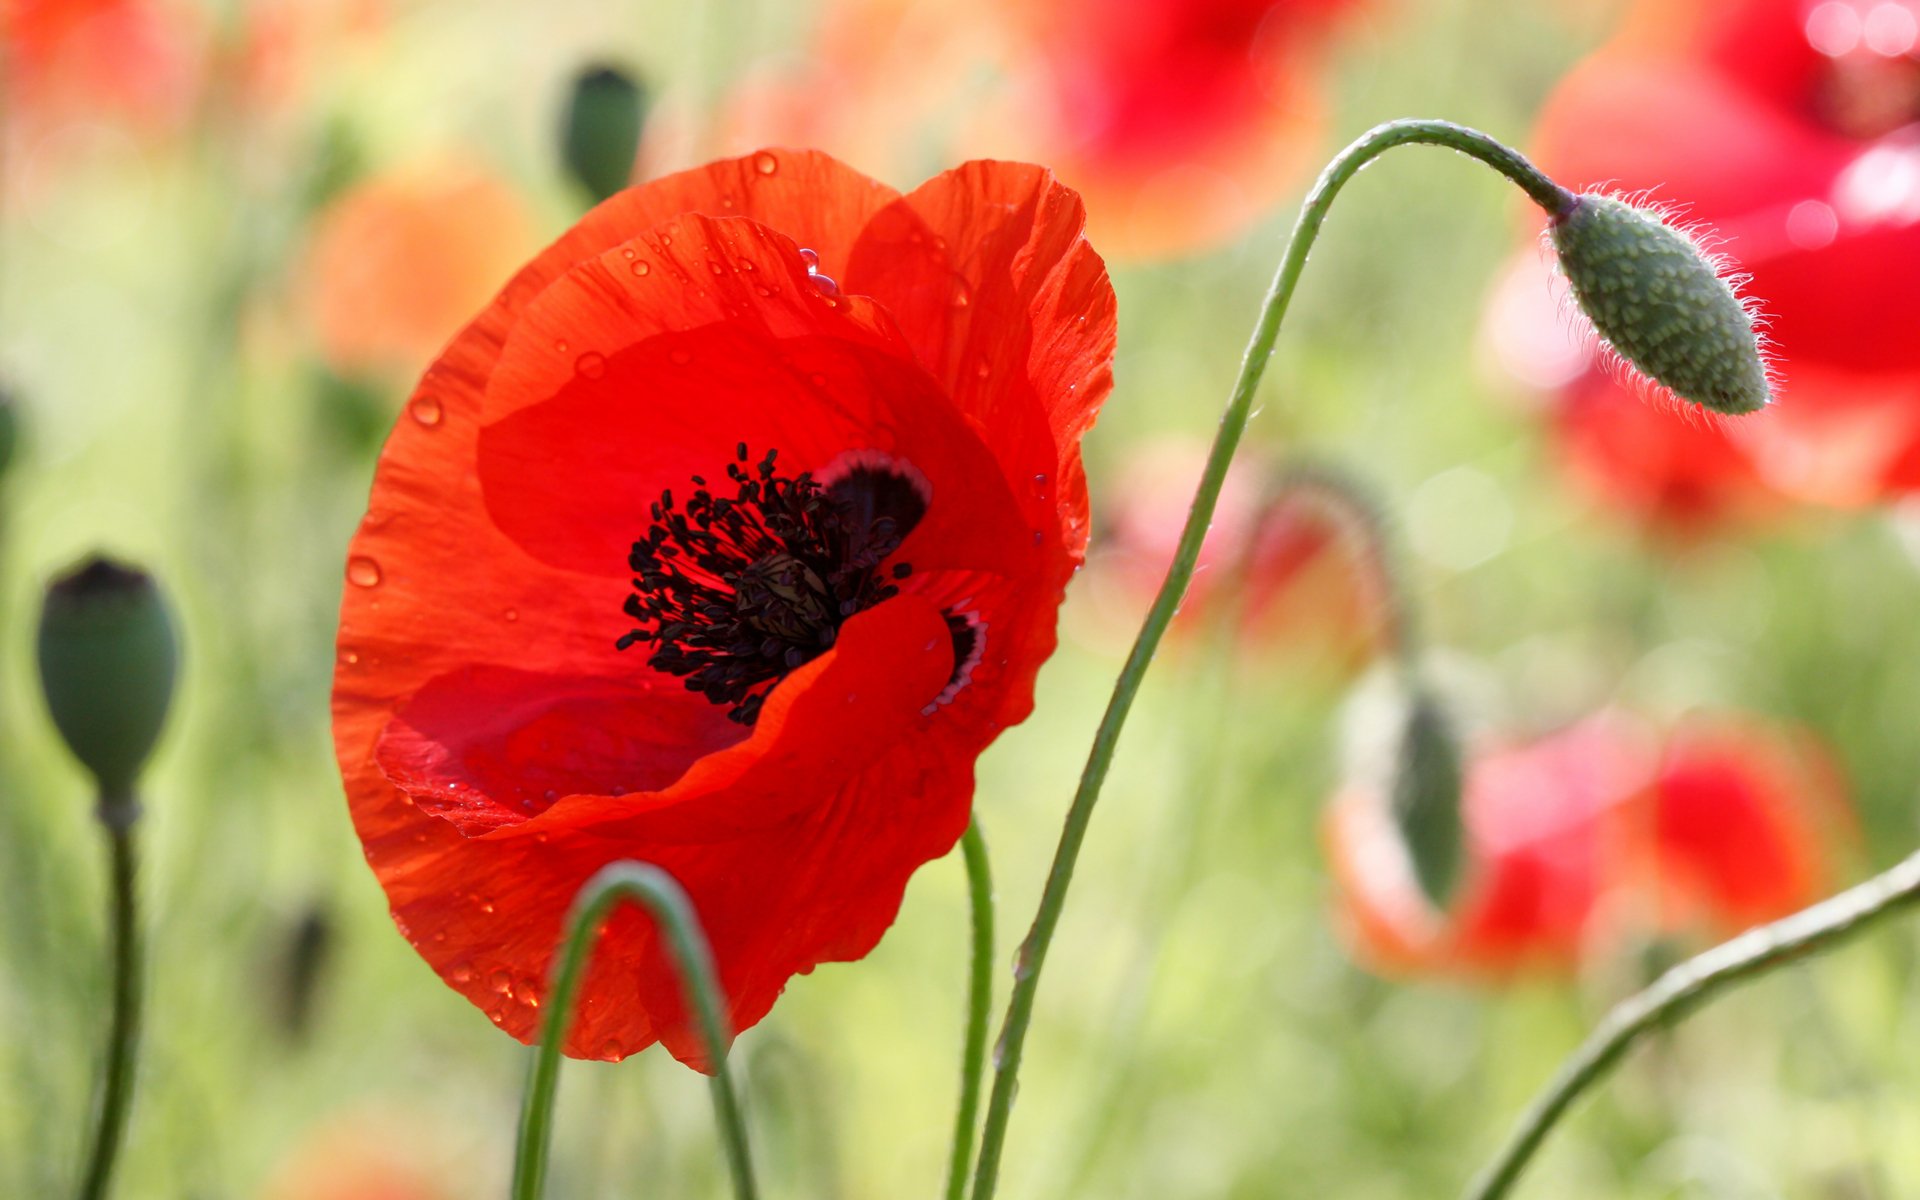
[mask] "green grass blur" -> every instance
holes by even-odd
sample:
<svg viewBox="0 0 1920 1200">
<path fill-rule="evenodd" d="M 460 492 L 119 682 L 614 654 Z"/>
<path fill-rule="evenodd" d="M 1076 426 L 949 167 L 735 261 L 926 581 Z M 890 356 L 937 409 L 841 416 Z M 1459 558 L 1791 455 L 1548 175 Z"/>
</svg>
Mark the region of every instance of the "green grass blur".
<svg viewBox="0 0 1920 1200">
<path fill-rule="evenodd" d="M 126 1200 L 270 1200 L 294 1158 L 330 1134 L 422 1166 L 451 1198 L 502 1194 L 526 1053 L 439 981 L 394 931 L 346 816 L 326 725 L 341 566 L 381 439 L 411 379 L 333 379 L 300 324 L 304 244 L 319 200 L 358 172 L 456 149 L 505 175 L 556 235 L 577 211 L 553 139 L 566 81 L 584 62 L 626 61 L 661 95 L 714 96 L 753 59 L 792 49 L 809 25 L 808 10 L 753 0 L 724 5 L 436 3 L 396 5 L 379 42 L 321 68 L 294 108 L 256 117 L 215 97 L 180 135 L 150 141 L 98 123 L 7 163 L 0 248 L 0 370 L 22 400 L 26 441 L 0 508 L 0 1197 L 62 1196 L 77 1170 L 106 1008 L 102 860 L 86 785 L 60 749 L 33 688 L 31 627 L 41 584 L 97 546 L 147 564 L 176 602 L 187 642 L 176 718 L 145 786 L 144 887 L 151 982 L 140 1086 L 118 1194 Z M 1335 779 L 1334 726 L 1343 677 L 1310 647 L 1235 651 L 1232 671 L 1203 637 L 1156 667 L 1120 752 L 1041 994 L 1001 1192 L 1011 1200 L 1319 1197 L 1384 1200 L 1455 1195 L 1535 1089 L 1607 1006 L 1646 979 L 1643 962 L 1600 963 L 1578 982 L 1493 988 L 1381 981 L 1352 964 L 1329 920 L 1318 818 Z M 1454 155 L 1406 150 L 1363 174 L 1339 204 L 1301 287 L 1252 437 L 1337 458 L 1367 474 L 1415 531 L 1415 588 L 1434 638 L 1468 662 L 1516 720 L 1542 727 L 1614 701 L 1660 716 L 1703 706 L 1804 721 L 1835 747 L 1866 829 L 1860 875 L 1913 845 L 1920 766 L 1920 578 L 1886 514 L 1800 516 L 1761 536 L 1661 551 L 1563 481 L 1517 391 L 1475 351 L 1481 301 L 1521 234 L 1512 190 Z M 1899 925 L 1843 952 L 1785 970 L 1647 1046 L 1549 1145 L 1523 1193 L 1560 1200 L 1786 1197 L 1863 1200 L 1920 1194 L 1920 1042 L 1912 928 Z M 890 936 L 868 960 L 803 976 L 737 1048 L 768 1198 L 878 1200 L 935 1194 L 945 1165 L 964 998 L 965 892 L 957 856 L 923 869 Z M 1444 116 L 1521 140 L 1547 87 L 1606 30 L 1605 3 L 1383 0 L 1336 62 L 1325 151 L 1392 116 Z M 1131 445 L 1213 428 L 1298 194 L 1228 249 L 1172 265 L 1115 268 L 1123 315 L 1117 388 L 1087 446 L 1097 504 Z M 1033 719 L 1005 735 L 982 763 L 977 809 L 995 856 L 1004 961 L 1030 917 L 1067 799 L 1123 648 L 1082 587 L 1069 601 Z M 702 1081 L 656 1049 L 620 1065 L 567 1065 L 550 1197 L 719 1197 L 726 1194 Z"/>
</svg>

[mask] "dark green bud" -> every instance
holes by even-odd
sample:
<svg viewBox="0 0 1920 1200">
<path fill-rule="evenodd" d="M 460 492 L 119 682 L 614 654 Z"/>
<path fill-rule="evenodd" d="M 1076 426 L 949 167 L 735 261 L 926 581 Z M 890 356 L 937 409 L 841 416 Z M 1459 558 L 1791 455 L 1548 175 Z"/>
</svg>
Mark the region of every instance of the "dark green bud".
<svg viewBox="0 0 1920 1200">
<path fill-rule="evenodd" d="M 42 688 L 52 720 L 74 756 L 99 783 L 103 809 L 130 810 L 136 780 L 162 729 L 174 689 L 177 653 L 173 622 L 153 580 L 143 572 L 96 555 L 52 583 L 47 590 L 38 631 L 37 647 Z"/>
<path fill-rule="evenodd" d="M 575 78 L 565 115 L 562 133 L 562 156 L 567 169 L 597 203 L 630 185 L 647 106 L 647 97 L 639 85 L 626 74 L 612 67 L 601 66 L 584 70 Z"/>
<path fill-rule="evenodd" d="M 1391 811 L 1423 892 L 1436 908 L 1445 909 L 1460 876 L 1463 838 L 1462 815 L 1463 769 L 1457 734 L 1450 716 L 1430 693 L 1423 689 L 1409 697 L 1392 780 Z"/>
<path fill-rule="evenodd" d="M 1631 365 L 1679 397 L 1721 414 L 1738 415 L 1758 411 L 1770 401 L 1771 383 L 1752 315 L 1717 262 L 1690 236 L 1656 212 L 1609 196 L 1581 194 L 1552 222 L 1551 237 L 1575 298 L 1607 344 Z"/>
<path fill-rule="evenodd" d="M 19 449 L 19 415 L 17 405 L 11 392 L 0 385 L 0 478 L 4 478 L 14 464 Z"/>
</svg>

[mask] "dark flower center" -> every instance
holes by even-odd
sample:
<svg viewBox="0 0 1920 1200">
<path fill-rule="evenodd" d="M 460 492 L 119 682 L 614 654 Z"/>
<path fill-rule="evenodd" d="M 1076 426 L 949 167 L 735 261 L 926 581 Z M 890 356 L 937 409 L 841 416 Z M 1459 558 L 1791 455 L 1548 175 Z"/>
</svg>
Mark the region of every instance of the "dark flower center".
<svg viewBox="0 0 1920 1200">
<path fill-rule="evenodd" d="M 755 723 L 766 695 L 780 678 L 832 647 L 845 620 L 898 594 L 897 582 L 912 574 L 909 563 L 884 564 L 924 516 L 932 489 L 913 467 L 878 452 L 849 452 L 816 476 L 808 471 L 789 478 L 776 472 L 777 450 L 750 465 L 747 445 L 741 442 L 726 469 L 733 493 L 716 496 L 701 476 L 691 477 L 696 489 L 679 505 L 669 489 L 650 508 L 652 524 L 629 552 L 634 588 L 623 609 L 639 625 L 618 639 L 620 649 L 643 643 L 653 646 L 649 665 L 684 679 L 686 687 L 730 708 L 727 717 L 746 726 Z M 970 650 L 978 637 L 966 620 L 950 617 L 958 669 L 963 636 Z"/>
</svg>

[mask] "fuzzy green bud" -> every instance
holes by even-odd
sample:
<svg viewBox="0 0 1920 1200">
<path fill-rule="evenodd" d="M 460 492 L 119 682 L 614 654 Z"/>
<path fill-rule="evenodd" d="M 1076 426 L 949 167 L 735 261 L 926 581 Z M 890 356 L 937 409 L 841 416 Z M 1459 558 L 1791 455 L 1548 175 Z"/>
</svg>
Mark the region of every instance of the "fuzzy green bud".
<svg viewBox="0 0 1920 1200">
<path fill-rule="evenodd" d="M 648 101 L 641 87 L 626 74 L 612 67 L 600 66 L 582 71 L 574 81 L 562 127 L 562 156 L 567 169 L 597 203 L 630 185 Z"/>
<path fill-rule="evenodd" d="M 104 811 L 130 813 L 135 782 L 161 732 L 174 690 L 177 656 L 173 621 L 154 581 L 143 572 L 96 555 L 52 583 L 47 590 L 38 630 L 37 651 L 43 692 L 51 718 L 73 755 L 97 779 Z"/>
<path fill-rule="evenodd" d="M 1768 404 L 1771 387 L 1752 316 L 1714 260 L 1688 235 L 1652 211 L 1609 196 L 1582 193 L 1554 221 L 1550 234 L 1577 302 L 1610 347 L 1637 369 L 1679 397 L 1721 414 L 1737 415 L 1754 412 Z"/>
<path fill-rule="evenodd" d="M 1419 886 L 1436 908 L 1445 908 L 1458 881 L 1462 856 L 1462 820 L 1463 766 L 1457 735 L 1450 717 L 1432 694 L 1421 688 L 1409 698 L 1392 779 L 1391 813 L 1408 852 Z"/>
</svg>

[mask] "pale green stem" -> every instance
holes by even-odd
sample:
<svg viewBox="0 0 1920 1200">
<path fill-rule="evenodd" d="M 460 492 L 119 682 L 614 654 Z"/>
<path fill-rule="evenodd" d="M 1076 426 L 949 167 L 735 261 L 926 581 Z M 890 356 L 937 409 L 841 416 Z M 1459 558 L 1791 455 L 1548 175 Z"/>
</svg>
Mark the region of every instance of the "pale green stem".
<svg viewBox="0 0 1920 1200">
<path fill-rule="evenodd" d="M 1920 852 L 1880 875 L 1791 916 L 1752 930 L 1671 969 L 1643 991 L 1617 1005 L 1559 1071 L 1524 1114 L 1500 1153 L 1463 1194 L 1470 1200 L 1495 1200 L 1508 1194 L 1546 1137 L 1577 1098 L 1603 1079 L 1644 1034 L 1677 1021 L 1739 983 L 1764 974 L 1807 953 L 1827 947 L 1920 900 Z"/>
<path fill-rule="evenodd" d="M 1146 671 L 1189 584 L 1229 466 L 1246 427 L 1254 399 L 1309 252 L 1336 194 L 1365 164 L 1391 148 L 1414 142 L 1454 148 L 1499 170 L 1551 214 L 1565 212 L 1574 199 L 1513 150 L 1474 130 L 1443 121 L 1407 120 L 1377 126 L 1342 152 L 1324 171 L 1303 206 L 1251 338 L 1168 572 L 1117 680 L 1068 813 L 1034 921 L 1018 957 L 976 1169 L 973 1200 L 993 1200 L 1024 1047 L 1046 954 L 1061 917 L 1074 868 L 1123 726 Z"/>
<path fill-rule="evenodd" d="M 514 1200 L 538 1200 L 542 1190 L 549 1153 L 561 1052 L 592 946 L 604 921 L 618 902 L 631 899 L 645 908 L 666 938 L 688 1005 L 698 1021 L 712 1075 L 709 1088 L 737 1200 L 756 1200 L 749 1145 L 741 1110 L 730 1081 L 726 1060 L 731 1037 L 724 1000 L 709 945 L 688 897 L 671 875 L 650 864 L 622 860 L 600 869 L 577 893 L 567 921 L 565 940 L 554 966 L 540 1042 L 529 1073 L 520 1121 L 511 1195 Z"/>
<path fill-rule="evenodd" d="M 946 1193 L 947 1200 L 965 1200 L 967 1167 L 972 1157 L 983 1082 L 992 995 L 992 963 L 994 951 L 994 899 L 987 845 L 976 818 L 969 823 L 961 844 L 967 875 L 971 918 L 971 940 L 967 1020 L 961 1069 L 961 1091 L 954 1127 Z"/>
<path fill-rule="evenodd" d="M 137 919 L 136 873 L 132 831 L 139 809 L 131 798 L 101 800 L 99 815 L 109 846 L 111 887 L 109 908 L 112 945 L 112 1007 L 98 1114 L 78 1196 L 83 1200 L 101 1200 L 108 1195 L 131 1108 L 139 1038 L 142 989 L 140 947 Z"/>
</svg>

